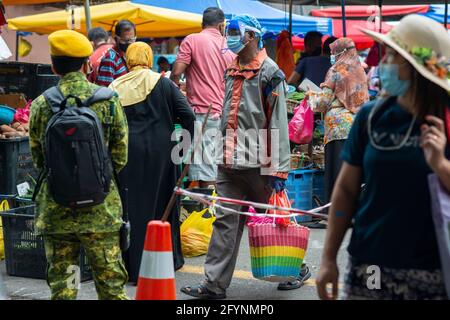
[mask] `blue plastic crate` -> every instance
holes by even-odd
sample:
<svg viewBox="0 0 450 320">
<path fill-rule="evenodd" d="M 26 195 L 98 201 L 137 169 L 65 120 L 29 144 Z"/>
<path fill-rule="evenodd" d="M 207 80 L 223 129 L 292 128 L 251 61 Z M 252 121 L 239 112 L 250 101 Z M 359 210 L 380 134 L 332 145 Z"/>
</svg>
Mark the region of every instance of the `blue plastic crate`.
<svg viewBox="0 0 450 320">
<path fill-rule="evenodd" d="M 313 183 L 313 192 L 312 190 L 313 195 L 315 195 L 325 204 L 326 199 L 325 195 L 324 176 L 324 170 L 314 170 Z M 313 208 L 316 208 L 317 206 L 314 200 L 313 202 Z"/>
<path fill-rule="evenodd" d="M 294 170 L 289 172 L 288 178 L 286 182 L 286 186 L 287 192 L 289 199 L 294 200 L 292 206 L 297 209 L 308 210 L 312 209 L 313 201 L 312 202 L 313 186 L 313 175 L 316 170 L 303 170 Z M 304 215 L 306 216 L 297 216 L 297 222 L 304 222 L 311 221 L 313 217 Z"/>
</svg>

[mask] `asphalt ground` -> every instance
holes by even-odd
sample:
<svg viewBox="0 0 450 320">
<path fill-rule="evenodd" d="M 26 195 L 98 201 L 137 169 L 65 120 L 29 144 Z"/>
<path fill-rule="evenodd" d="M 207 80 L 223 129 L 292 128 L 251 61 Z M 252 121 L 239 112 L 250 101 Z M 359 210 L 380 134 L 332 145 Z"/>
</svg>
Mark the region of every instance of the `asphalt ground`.
<svg viewBox="0 0 450 320">
<path fill-rule="evenodd" d="M 277 283 L 263 281 L 253 278 L 251 271 L 250 257 L 247 230 L 244 231 L 236 268 L 232 282 L 227 292 L 227 299 L 236 300 L 317 300 L 315 281 L 318 271 L 326 233 L 326 229 L 311 229 L 309 244 L 306 256 L 306 263 L 310 268 L 312 276 L 301 288 L 288 291 L 277 291 Z M 45 300 L 50 299 L 50 292 L 45 280 L 16 277 L 6 275 L 5 268 L 5 261 L 0 261 L 0 268 L 6 289 L 7 299 L 16 300 Z M 199 284 L 204 278 L 203 267 L 205 256 L 186 258 L 185 266 L 176 273 L 177 300 L 188 300 L 193 298 L 184 294 L 179 291 L 182 286 Z M 97 298 L 93 281 L 82 282 L 78 296 L 79 300 L 96 300 Z M 346 249 L 349 238 L 348 233 L 338 256 L 338 264 L 340 271 L 340 283 L 342 283 L 348 256 Z M 136 287 L 128 283 L 127 289 L 130 299 L 135 297 Z M 342 290 L 342 284 L 339 289 Z"/>
</svg>

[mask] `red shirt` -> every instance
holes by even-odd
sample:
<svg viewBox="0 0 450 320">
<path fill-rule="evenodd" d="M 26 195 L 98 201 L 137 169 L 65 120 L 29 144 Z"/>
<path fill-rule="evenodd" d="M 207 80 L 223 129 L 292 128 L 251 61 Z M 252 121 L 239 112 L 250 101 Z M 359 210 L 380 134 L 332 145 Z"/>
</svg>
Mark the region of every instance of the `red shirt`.
<svg viewBox="0 0 450 320">
<path fill-rule="evenodd" d="M 123 54 L 121 53 L 114 47 L 108 50 L 102 60 L 98 69 L 98 73 L 96 81 L 96 84 L 107 87 L 116 79 L 128 72 Z"/>
</svg>

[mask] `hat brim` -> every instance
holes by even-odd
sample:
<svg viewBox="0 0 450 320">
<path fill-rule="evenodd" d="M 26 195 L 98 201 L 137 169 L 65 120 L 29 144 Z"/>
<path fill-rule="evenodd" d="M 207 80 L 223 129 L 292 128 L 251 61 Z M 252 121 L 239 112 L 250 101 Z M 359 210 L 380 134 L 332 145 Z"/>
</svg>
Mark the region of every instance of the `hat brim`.
<svg viewBox="0 0 450 320">
<path fill-rule="evenodd" d="M 407 51 L 400 46 L 387 35 L 365 29 L 360 30 L 371 37 L 377 42 L 384 44 L 392 48 L 408 61 L 419 73 L 427 79 L 439 86 L 447 91 L 450 91 L 450 81 L 447 79 L 442 79 L 435 75 L 424 66 L 417 62 L 415 58 Z"/>
</svg>

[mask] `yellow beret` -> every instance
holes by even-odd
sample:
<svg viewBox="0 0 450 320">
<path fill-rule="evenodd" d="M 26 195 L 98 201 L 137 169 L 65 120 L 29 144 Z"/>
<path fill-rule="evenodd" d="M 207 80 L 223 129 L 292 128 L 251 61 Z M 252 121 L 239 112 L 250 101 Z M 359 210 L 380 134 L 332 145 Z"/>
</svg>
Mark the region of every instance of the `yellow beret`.
<svg viewBox="0 0 450 320">
<path fill-rule="evenodd" d="M 51 56 L 63 56 L 76 58 L 80 58 L 89 57 L 93 53 L 93 49 L 92 45 L 86 37 L 82 34 L 72 30 L 62 30 L 51 33 L 48 38 L 50 47 L 50 52 Z"/>
</svg>

